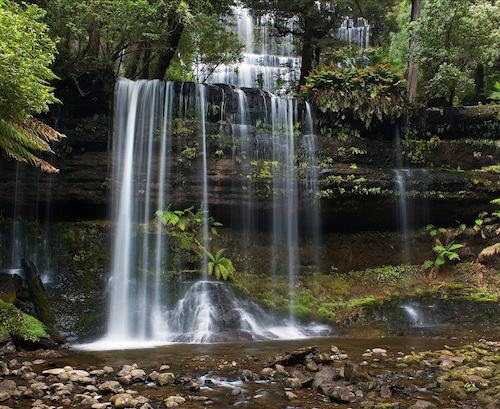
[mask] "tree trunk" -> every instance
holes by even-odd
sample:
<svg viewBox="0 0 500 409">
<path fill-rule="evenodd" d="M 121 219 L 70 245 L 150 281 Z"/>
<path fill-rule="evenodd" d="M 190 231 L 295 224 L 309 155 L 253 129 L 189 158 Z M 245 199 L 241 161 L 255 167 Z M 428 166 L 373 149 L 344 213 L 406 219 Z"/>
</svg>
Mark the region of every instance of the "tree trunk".
<svg viewBox="0 0 500 409">
<path fill-rule="evenodd" d="M 139 42 L 132 42 L 131 49 L 126 66 L 125 75 L 126 78 L 133 79 L 137 73 L 137 70 L 140 58 L 141 51 Z"/>
<path fill-rule="evenodd" d="M 484 97 L 481 95 L 484 91 L 485 86 L 484 79 L 484 67 L 482 64 L 478 64 L 476 67 L 474 74 L 475 92 L 475 97 L 476 101 L 479 101 L 484 102 Z"/>
<path fill-rule="evenodd" d="M 315 27 L 313 18 L 312 17 L 312 9 L 314 6 L 314 2 L 309 2 L 306 6 L 306 10 L 304 14 L 304 33 L 302 37 L 302 55 L 301 70 L 299 82 L 299 86 L 306 83 L 305 79 L 309 74 L 313 67 L 314 55 L 313 39 Z"/>
<path fill-rule="evenodd" d="M 175 55 L 182 33 L 184 28 L 184 24 L 180 22 L 176 22 L 169 38 L 166 45 L 160 52 L 157 63 L 153 71 L 152 75 L 152 79 L 163 79 L 165 75 L 166 71 L 169 67 L 172 60 Z"/>
<path fill-rule="evenodd" d="M 408 96 L 410 104 L 414 104 L 416 100 L 418 75 L 418 66 L 416 54 L 418 50 L 419 46 L 418 40 L 414 39 L 410 32 L 409 56 L 408 73 Z M 421 10 L 422 0 L 412 0 L 411 21 L 418 21 L 421 14 Z"/>
<path fill-rule="evenodd" d="M 91 57 L 97 58 L 99 56 L 100 40 L 100 29 L 101 28 L 96 25 L 94 25 L 89 31 L 89 38 L 87 46 L 85 51 L 85 55 Z"/>
</svg>

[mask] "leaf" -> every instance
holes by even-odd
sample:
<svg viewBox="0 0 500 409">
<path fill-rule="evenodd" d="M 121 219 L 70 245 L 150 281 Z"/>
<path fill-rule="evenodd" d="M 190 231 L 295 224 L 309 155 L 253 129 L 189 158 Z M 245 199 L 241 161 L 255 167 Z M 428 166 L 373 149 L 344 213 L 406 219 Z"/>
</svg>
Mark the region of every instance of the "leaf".
<svg viewBox="0 0 500 409">
<path fill-rule="evenodd" d="M 463 245 L 461 244 L 451 244 L 448 248 L 448 250 L 452 251 L 463 247 Z"/>
<path fill-rule="evenodd" d="M 443 256 L 441 255 L 437 257 L 435 261 L 435 265 L 438 267 L 444 264 L 445 262 L 445 260 Z"/>
<path fill-rule="evenodd" d="M 216 253 L 215 260 L 220 260 L 222 253 L 227 249 L 221 249 Z"/>
<path fill-rule="evenodd" d="M 213 262 L 209 262 L 207 266 L 208 268 L 208 275 L 210 275 L 210 277 L 213 273 L 214 268 L 214 264 Z"/>
</svg>

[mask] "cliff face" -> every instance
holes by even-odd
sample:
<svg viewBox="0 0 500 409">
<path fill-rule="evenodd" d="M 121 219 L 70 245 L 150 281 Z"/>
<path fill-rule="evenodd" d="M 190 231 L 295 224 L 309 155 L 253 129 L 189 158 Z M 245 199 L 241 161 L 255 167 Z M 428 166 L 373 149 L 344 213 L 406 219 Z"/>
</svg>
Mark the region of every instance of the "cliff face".
<svg viewBox="0 0 500 409">
<path fill-rule="evenodd" d="M 372 138 L 345 139 L 316 136 L 319 205 L 323 231 L 398 230 L 397 214 L 403 196 L 413 215 L 409 227 L 420 227 L 428 223 L 447 225 L 457 220 L 468 222 L 488 207 L 488 201 L 500 195 L 500 169 L 497 164 L 500 130 L 497 106 L 410 112 L 407 126 L 402 124 L 399 141 L 395 136 L 395 127 L 372 131 Z M 69 137 L 57 147 L 57 155 L 52 159 L 61 172 L 57 175 L 47 175 L 25 165 L 6 160 L 0 160 L 0 212 L 5 217 L 20 216 L 32 219 L 69 220 L 108 219 L 113 177 L 111 122 L 104 114 L 92 118 L 58 118 L 58 128 Z M 238 93 L 230 86 L 213 86 L 206 88 L 208 101 L 206 130 L 208 149 L 208 191 L 211 215 L 229 227 L 237 227 L 241 217 L 241 206 L 248 205 L 248 188 L 252 189 L 250 206 L 256 213 L 260 228 L 266 230 L 273 205 L 272 181 L 266 171 L 272 159 L 264 157 L 269 145 L 269 129 L 259 126 L 259 119 L 270 107 L 270 96 L 258 90 L 246 89 L 247 115 L 253 119 L 252 125 L 235 125 L 234 119 L 238 111 Z M 177 208 L 200 205 L 202 160 L 195 121 L 177 121 L 168 158 L 173 177 L 169 180 L 172 201 Z M 298 185 L 303 186 L 306 181 L 305 173 L 311 166 L 300 147 L 304 136 L 299 124 L 295 137 Z M 243 133 L 253 142 L 246 148 L 259 150 L 263 159 L 249 165 L 241 161 L 241 148 L 235 145 Z M 310 211 L 307 202 L 312 198 L 302 193 L 298 206 L 305 215 Z M 175 89 L 188 95 L 194 85 L 177 83 Z M 304 110 L 304 101 L 296 101 L 298 112 Z"/>
</svg>

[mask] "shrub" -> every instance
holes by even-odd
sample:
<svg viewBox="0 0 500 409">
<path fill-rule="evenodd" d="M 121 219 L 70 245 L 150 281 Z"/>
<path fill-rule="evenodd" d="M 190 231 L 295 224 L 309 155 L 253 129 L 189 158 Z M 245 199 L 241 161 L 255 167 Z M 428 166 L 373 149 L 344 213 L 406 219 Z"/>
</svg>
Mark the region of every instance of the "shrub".
<svg viewBox="0 0 500 409">
<path fill-rule="evenodd" d="M 302 92 L 313 100 L 322 112 L 329 111 L 343 117 L 349 116 L 362 122 L 367 129 L 375 121 L 384 122 L 388 120 L 393 121 L 398 117 L 402 115 L 405 110 L 406 83 L 401 73 L 396 72 L 387 65 L 376 65 L 375 67 L 359 68 L 342 68 L 334 66 L 319 66 L 309 74 L 306 85 L 302 87 Z"/>
</svg>

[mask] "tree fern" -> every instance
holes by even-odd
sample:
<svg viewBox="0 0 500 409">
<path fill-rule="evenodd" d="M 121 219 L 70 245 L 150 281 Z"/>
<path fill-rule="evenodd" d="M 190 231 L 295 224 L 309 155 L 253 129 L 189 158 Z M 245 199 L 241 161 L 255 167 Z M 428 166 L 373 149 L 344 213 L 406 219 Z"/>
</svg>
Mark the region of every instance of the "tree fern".
<svg viewBox="0 0 500 409">
<path fill-rule="evenodd" d="M 33 151 L 48 152 L 53 153 L 49 143 L 53 141 L 58 141 L 65 136 L 50 127 L 35 119 L 30 118 L 21 123 L 0 119 L 0 148 L 9 156 L 19 161 L 25 162 L 40 168 L 43 171 L 51 173 L 57 173 L 60 171 L 46 161 L 34 154 Z"/>
</svg>

